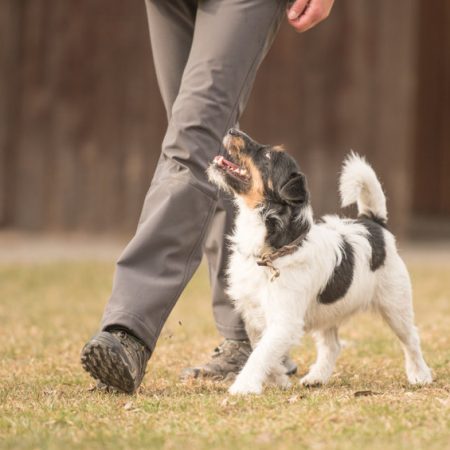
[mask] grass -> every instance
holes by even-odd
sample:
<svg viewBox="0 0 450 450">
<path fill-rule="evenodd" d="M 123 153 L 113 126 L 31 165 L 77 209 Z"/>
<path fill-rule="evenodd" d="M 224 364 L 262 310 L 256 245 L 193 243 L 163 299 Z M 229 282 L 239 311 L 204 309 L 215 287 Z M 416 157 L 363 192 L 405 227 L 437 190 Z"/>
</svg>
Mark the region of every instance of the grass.
<svg viewBox="0 0 450 450">
<path fill-rule="evenodd" d="M 110 290 L 113 264 L 78 262 L 74 263 L 23 264 L 0 265 L 0 449 L 67 449 L 214 448 L 347 449 L 379 448 L 388 449 L 450 449 L 450 267 L 412 266 L 417 320 L 421 333 L 425 355 L 437 378 L 431 387 L 413 388 L 407 385 L 400 346 L 381 321 L 369 315 L 357 316 L 343 328 L 341 335 L 348 343 L 341 356 L 331 383 L 324 388 L 302 389 L 297 383 L 288 391 L 269 389 L 262 396 L 236 399 L 227 395 L 225 384 L 198 381 L 185 385 L 178 381 L 178 372 L 189 364 L 202 361 L 219 341 L 211 316 L 205 269 L 201 269 L 174 310 L 162 334 L 141 389 L 135 396 L 89 391 L 92 381 L 79 367 L 79 353 L 83 344 L 95 330 Z M 304 344 L 293 353 L 301 375 L 315 358 L 311 339 L 306 338 Z M 370 391 L 363 395 L 354 395 L 359 391 Z"/>
</svg>

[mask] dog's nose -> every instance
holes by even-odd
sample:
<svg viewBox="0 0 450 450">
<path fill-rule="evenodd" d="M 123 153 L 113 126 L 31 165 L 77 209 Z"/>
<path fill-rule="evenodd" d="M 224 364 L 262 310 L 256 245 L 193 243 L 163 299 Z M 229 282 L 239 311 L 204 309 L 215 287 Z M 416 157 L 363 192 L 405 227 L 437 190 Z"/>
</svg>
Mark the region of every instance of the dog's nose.
<svg viewBox="0 0 450 450">
<path fill-rule="evenodd" d="M 239 136 L 239 130 L 235 129 L 236 128 L 231 128 L 228 132 L 229 135 L 234 136 Z"/>
</svg>

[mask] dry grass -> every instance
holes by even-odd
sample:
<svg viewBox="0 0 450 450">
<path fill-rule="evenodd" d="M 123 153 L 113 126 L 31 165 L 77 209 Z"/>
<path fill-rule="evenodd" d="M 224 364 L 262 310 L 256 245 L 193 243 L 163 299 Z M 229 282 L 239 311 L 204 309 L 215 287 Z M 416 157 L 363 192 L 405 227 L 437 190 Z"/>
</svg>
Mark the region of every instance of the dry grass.
<svg viewBox="0 0 450 450">
<path fill-rule="evenodd" d="M 300 388 L 297 383 L 290 391 L 269 390 L 263 396 L 238 399 L 228 397 L 225 385 L 200 382 L 184 385 L 178 382 L 178 373 L 184 366 L 201 360 L 219 342 L 211 317 L 205 272 L 201 270 L 174 311 L 162 335 L 140 392 L 133 397 L 88 391 L 91 381 L 82 371 L 78 362 L 80 348 L 96 328 L 105 300 L 109 295 L 113 264 L 76 262 L 59 264 L 0 265 L 0 447 L 21 449 L 102 448 L 249 448 L 376 448 L 393 449 L 408 448 L 439 449 L 450 448 L 450 267 L 413 267 L 417 321 L 421 331 L 425 355 L 435 374 L 436 382 L 430 387 L 420 389 L 407 386 L 399 345 L 381 321 L 370 316 L 359 316 L 342 330 L 342 337 L 349 342 L 338 362 L 337 370 L 329 386 L 313 389 Z M 311 341 L 307 339 L 294 356 L 302 374 L 315 357 Z M 357 391 L 370 391 L 368 396 L 354 396 Z"/>
</svg>

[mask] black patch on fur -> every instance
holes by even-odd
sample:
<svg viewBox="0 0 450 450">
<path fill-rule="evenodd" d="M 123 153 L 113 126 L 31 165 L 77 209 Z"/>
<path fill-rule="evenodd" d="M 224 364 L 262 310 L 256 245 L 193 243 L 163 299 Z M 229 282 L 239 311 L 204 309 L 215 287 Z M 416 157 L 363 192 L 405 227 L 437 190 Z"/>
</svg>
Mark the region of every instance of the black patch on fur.
<svg viewBox="0 0 450 450">
<path fill-rule="evenodd" d="M 304 204 L 308 198 L 308 194 L 306 188 L 305 176 L 301 173 L 292 172 L 286 182 L 281 188 L 279 193 L 280 197 L 290 204 Z"/>
<path fill-rule="evenodd" d="M 387 224 L 386 220 L 372 213 L 368 213 L 370 214 L 363 214 L 358 217 L 358 219 L 365 219 L 374 222 L 380 226 L 386 229 L 387 229 Z"/>
<path fill-rule="evenodd" d="M 310 224 L 302 221 L 298 221 L 292 218 L 298 216 L 300 208 L 273 202 L 269 202 L 262 212 L 265 222 L 267 232 L 266 241 L 271 248 L 278 249 L 291 243 L 301 235 L 305 235 L 310 230 Z"/>
<path fill-rule="evenodd" d="M 371 217 L 363 215 L 358 218 L 356 222 L 364 226 L 368 232 L 367 238 L 371 248 L 372 254 L 370 264 L 370 270 L 375 271 L 384 264 L 386 257 L 386 246 L 383 229 L 386 227 L 386 222 L 372 215 Z"/>
<path fill-rule="evenodd" d="M 289 244 L 301 235 L 308 233 L 311 223 L 295 219 L 301 216 L 302 209 L 309 206 L 309 194 L 305 176 L 301 173 L 296 161 L 285 152 L 271 152 L 269 146 L 253 158 L 261 173 L 264 184 L 264 206 L 262 213 L 266 225 L 267 233 L 266 242 L 272 248 L 277 249 Z M 270 160 L 265 156 L 270 152 Z M 269 178 L 272 182 L 269 187 Z"/>
<path fill-rule="evenodd" d="M 318 301 L 323 304 L 330 304 L 344 297 L 352 283 L 354 270 L 354 250 L 349 242 L 343 238 L 342 258 L 340 264 L 336 266 L 323 291 L 318 295 Z"/>
</svg>

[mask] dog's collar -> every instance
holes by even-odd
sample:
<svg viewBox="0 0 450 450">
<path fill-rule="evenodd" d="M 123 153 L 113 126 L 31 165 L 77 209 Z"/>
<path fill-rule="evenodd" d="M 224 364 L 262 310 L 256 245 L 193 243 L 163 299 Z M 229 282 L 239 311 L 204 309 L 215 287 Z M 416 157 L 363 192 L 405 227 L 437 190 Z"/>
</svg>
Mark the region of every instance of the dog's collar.
<svg viewBox="0 0 450 450">
<path fill-rule="evenodd" d="M 281 257 L 289 255 L 294 253 L 304 241 L 309 231 L 307 230 L 290 243 L 279 248 L 273 251 L 263 252 L 258 258 L 256 262 L 258 266 L 264 266 L 268 267 L 271 273 L 270 281 L 273 281 L 280 276 L 280 270 L 273 265 L 273 261 Z"/>
</svg>

